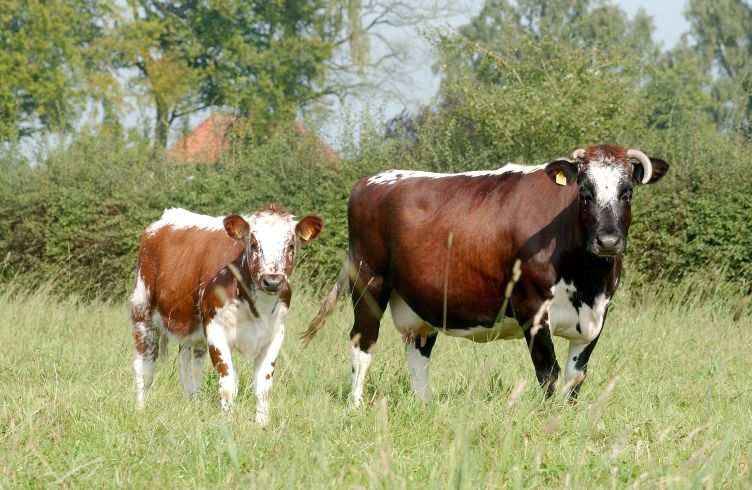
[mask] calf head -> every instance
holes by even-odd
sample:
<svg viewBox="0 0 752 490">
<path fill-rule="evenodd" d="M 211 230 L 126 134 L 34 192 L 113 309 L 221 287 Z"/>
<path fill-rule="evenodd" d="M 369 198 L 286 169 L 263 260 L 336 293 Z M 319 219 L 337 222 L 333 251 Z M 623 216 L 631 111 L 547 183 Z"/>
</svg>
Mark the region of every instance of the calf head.
<svg viewBox="0 0 752 490">
<path fill-rule="evenodd" d="M 651 184 L 659 180 L 668 172 L 668 164 L 660 159 L 649 157 L 638 150 L 609 145 L 595 145 L 582 149 L 578 149 L 573 154 L 573 161 L 559 160 L 546 165 L 546 173 L 559 184 L 578 186 L 578 211 L 587 250 L 599 256 L 613 256 L 623 254 L 626 249 L 628 232 L 631 221 L 631 205 L 633 186 L 644 184 Z"/>
<path fill-rule="evenodd" d="M 269 294 L 282 294 L 289 291 L 289 277 L 294 270 L 296 253 L 302 245 L 316 238 L 323 227 L 323 219 L 315 215 L 308 215 L 299 220 L 284 209 L 272 206 L 258 211 L 250 216 L 248 220 L 239 215 L 229 215 L 224 220 L 224 228 L 231 237 L 245 242 L 245 273 L 249 276 L 256 290 Z"/>
</svg>

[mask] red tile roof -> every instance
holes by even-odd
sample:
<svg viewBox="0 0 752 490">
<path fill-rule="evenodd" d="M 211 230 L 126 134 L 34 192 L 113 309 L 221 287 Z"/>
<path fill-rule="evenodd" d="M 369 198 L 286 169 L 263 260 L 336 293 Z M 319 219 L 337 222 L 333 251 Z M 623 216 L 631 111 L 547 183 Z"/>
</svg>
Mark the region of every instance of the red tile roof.
<svg viewBox="0 0 752 490">
<path fill-rule="evenodd" d="M 167 155 L 171 160 L 181 163 L 207 162 L 212 163 L 217 162 L 224 153 L 230 149 L 230 139 L 228 134 L 234 125 L 240 121 L 238 117 L 220 114 L 212 114 L 202 122 L 191 132 L 178 140 L 167 151 Z M 339 156 L 332 148 L 317 138 L 315 145 L 321 153 L 324 159 L 331 162 L 339 162 Z M 300 121 L 296 121 L 294 129 L 296 135 L 305 136 L 311 133 Z"/>
</svg>

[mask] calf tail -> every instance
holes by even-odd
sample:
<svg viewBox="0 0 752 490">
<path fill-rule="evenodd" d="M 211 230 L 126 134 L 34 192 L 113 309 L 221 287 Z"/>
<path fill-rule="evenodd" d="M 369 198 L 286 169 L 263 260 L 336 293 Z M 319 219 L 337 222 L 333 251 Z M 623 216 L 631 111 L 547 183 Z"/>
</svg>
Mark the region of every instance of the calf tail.
<svg viewBox="0 0 752 490">
<path fill-rule="evenodd" d="M 326 298 L 322 304 L 316 316 L 311 322 L 306 330 L 299 337 L 305 347 L 321 328 L 322 329 L 326 320 L 331 314 L 335 307 L 338 299 L 346 291 L 346 287 L 348 276 L 348 267 L 349 262 L 346 262 L 340 271 L 335 284 L 329 292 Z"/>
</svg>

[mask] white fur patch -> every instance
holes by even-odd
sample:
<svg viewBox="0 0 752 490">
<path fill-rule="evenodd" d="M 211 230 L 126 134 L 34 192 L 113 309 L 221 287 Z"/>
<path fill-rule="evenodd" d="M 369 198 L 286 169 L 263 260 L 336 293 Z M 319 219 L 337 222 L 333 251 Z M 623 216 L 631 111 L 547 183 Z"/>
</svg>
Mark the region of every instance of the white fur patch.
<svg viewBox="0 0 752 490">
<path fill-rule="evenodd" d="M 594 185 L 595 199 L 601 207 L 612 206 L 619 200 L 619 194 L 620 184 L 628 178 L 624 168 L 620 165 L 615 165 L 607 162 L 605 163 L 591 163 L 587 168 L 587 174 Z"/>
<path fill-rule="evenodd" d="M 570 389 L 584 380 L 585 372 L 577 368 L 577 362 L 580 356 L 589 343 L 583 343 L 579 341 L 570 341 L 565 370 L 565 380 L 566 384 Z"/>
<path fill-rule="evenodd" d="M 262 273 L 283 273 L 285 265 L 285 252 L 290 243 L 294 244 L 295 236 L 294 237 L 295 221 L 291 215 L 282 215 L 275 213 L 262 213 L 251 216 L 251 228 L 260 248 Z"/>
<path fill-rule="evenodd" d="M 358 407 L 362 404 L 365 379 L 367 371 L 372 361 L 372 354 L 364 352 L 357 346 L 353 345 L 352 348 L 352 366 L 353 370 L 352 375 L 352 381 L 351 402 L 354 407 Z"/>
<path fill-rule="evenodd" d="M 487 342 L 495 340 L 504 340 L 524 337 L 524 333 L 518 322 L 511 318 L 503 318 L 492 327 L 479 326 L 465 329 L 445 329 L 440 326 L 432 326 L 426 323 L 394 290 L 390 297 L 389 305 L 395 327 L 402 335 L 410 337 L 423 336 L 439 331 L 449 336 L 465 338 L 477 342 Z"/>
<path fill-rule="evenodd" d="M 546 165 L 523 165 L 510 163 L 496 170 L 482 170 L 459 173 L 441 173 L 392 169 L 370 177 L 367 182 L 368 185 L 390 185 L 405 179 L 416 178 L 438 179 L 450 177 L 479 177 L 519 173 L 520 174 L 527 174 L 545 169 Z"/>
<path fill-rule="evenodd" d="M 171 208 L 165 210 L 159 220 L 151 224 L 146 230 L 146 234 L 152 234 L 164 227 L 169 226 L 179 229 L 197 228 L 211 231 L 224 230 L 223 217 L 215 217 L 196 213 L 180 208 Z"/>
<path fill-rule="evenodd" d="M 430 359 L 423 356 L 415 346 L 414 342 L 411 342 L 406 345 L 406 357 L 411 385 L 414 392 L 418 398 L 424 402 L 430 402 L 432 397 L 429 372 L 430 364 Z"/>
<path fill-rule="evenodd" d="M 560 337 L 571 338 L 579 337 L 580 333 L 576 329 L 579 319 L 579 315 L 578 311 L 571 302 L 570 295 L 577 291 L 573 284 L 567 283 L 562 279 L 551 288 L 553 296 L 549 309 L 549 322 L 552 334 Z"/>
<path fill-rule="evenodd" d="M 570 300 L 570 294 L 576 292 L 574 285 L 567 283 L 562 279 L 556 285 L 551 288 L 553 296 L 549 309 L 549 321 L 553 335 L 581 342 L 588 343 L 598 336 L 602 328 L 605 318 L 606 309 L 610 301 L 604 294 L 597 295 L 592 307 L 583 302 L 577 310 Z M 580 327 L 579 332 L 577 328 L 578 323 Z"/>
<path fill-rule="evenodd" d="M 135 287 L 130 300 L 132 307 L 140 312 L 145 312 L 149 307 L 149 291 L 145 284 L 140 269 L 137 274 L 136 286 Z"/>
<path fill-rule="evenodd" d="M 219 310 L 214 318 L 206 327 L 206 337 L 209 350 L 216 349 L 222 362 L 227 368 L 227 372 L 226 376 L 220 376 L 219 381 L 219 392 L 221 407 L 226 414 L 231 410 L 238 388 L 237 380 L 231 354 L 231 345 L 223 322 L 226 318 L 228 309 L 231 305 L 227 305 Z"/>
</svg>

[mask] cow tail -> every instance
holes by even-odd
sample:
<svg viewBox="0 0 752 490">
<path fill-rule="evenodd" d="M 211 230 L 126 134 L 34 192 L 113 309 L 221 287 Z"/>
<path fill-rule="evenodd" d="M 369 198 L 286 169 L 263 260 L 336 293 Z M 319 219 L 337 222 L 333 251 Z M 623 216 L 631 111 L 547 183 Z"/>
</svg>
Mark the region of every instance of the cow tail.
<svg viewBox="0 0 752 490">
<path fill-rule="evenodd" d="M 302 342 L 305 347 L 321 328 L 322 329 L 326 320 L 332 313 L 336 305 L 338 299 L 346 290 L 348 275 L 347 262 L 342 268 L 334 285 L 327 295 L 318 312 L 307 328 L 300 336 Z"/>
</svg>

